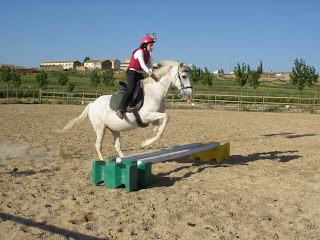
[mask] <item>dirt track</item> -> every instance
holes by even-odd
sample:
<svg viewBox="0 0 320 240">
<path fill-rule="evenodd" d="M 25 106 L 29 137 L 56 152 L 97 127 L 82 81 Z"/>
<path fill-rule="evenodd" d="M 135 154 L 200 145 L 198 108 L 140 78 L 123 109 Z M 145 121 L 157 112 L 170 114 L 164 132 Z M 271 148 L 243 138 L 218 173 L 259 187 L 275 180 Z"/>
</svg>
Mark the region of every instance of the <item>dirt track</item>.
<svg viewBox="0 0 320 240">
<path fill-rule="evenodd" d="M 69 135 L 56 135 L 51 133 L 54 128 L 61 128 L 71 119 L 79 115 L 84 108 L 82 106 L 42 105 L 0 105 L 0 129 L 1 133 L 0 146 L 0 230 L 2 239 L 179 239 L 320 239 L 320 212 L 319 208 L 320 184 L 319 164 L 320 148 L 320 116 L 308 114 L 263 113 L 205 110 L 167 110 L 171 118 L 163 138 L 145 151 L 139 148 L 141 142 L 153 135 L 151 128 L 140 129 L 122 134 L 122 147 L 125 154 L 129 154 L 201 141 L 218 141 L 222 143 L 231 142 L 231 156 L 229 160 L 222 163 L 193 161 L 183 158 L 153 165 L 153 185 L 149 188 L 127 193 L 124 188 L 108 189 L 103 186 L 92 186 L 91 181 L 91 162 L 97 158 L 94 146 L 95 134 L 88 120 L 84 121 L 77 129 L 71 131 Z M 105 136 L 103 154 L 108 157 L 116 155 L 111 134 L 107 132 Z M 64 153 L 64 157 L 58 155 L 60 143 Z"/>
</svg>

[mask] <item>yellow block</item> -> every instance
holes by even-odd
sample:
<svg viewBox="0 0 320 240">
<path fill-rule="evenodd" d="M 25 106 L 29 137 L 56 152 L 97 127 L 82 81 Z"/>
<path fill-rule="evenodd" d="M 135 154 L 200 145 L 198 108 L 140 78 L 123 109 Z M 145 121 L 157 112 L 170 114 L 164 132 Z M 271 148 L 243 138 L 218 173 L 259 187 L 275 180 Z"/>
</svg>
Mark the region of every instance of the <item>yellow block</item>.
<svg viewBox="0 0 320 240">
<path fill-rule="evenodd" d="M 223 161 L 223 160 L 227 160 L 230 156 L 230 143 L 225 143 L 227 144 L 217 146 L 216 148 L 210 149 L 202 152 L 196 153 L 190 155 L 190 160 L 200 159 L 202 161 L 211 161 L 215 160 L 219 163 Z M 205 145 L 209 145 L 207 144 L 202 144 Z M 212 144 L 214 143 L 210 143 L 208 144 Z"/>
</svg>

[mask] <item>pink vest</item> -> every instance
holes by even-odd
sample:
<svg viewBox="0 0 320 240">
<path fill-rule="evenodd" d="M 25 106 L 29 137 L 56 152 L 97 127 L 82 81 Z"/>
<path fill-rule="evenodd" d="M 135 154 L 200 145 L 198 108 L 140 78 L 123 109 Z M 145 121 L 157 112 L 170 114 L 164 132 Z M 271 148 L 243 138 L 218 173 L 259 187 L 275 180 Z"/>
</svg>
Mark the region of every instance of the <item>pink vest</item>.
<svg viewBox="0 0 320 240">
<path fill-rule="evenodd" d="M 142 72 L 143 70 L 140 65 L 139 60 L 134 58 L 134 55 L 137 50 L 142 50 L 144 54 L 144 60 L 146 65 L 148 66 L 149 58 L 150 58 L 150 54 L 145 51 L 144 49 L 138 48 L 132 53 L 132 55 L 129 65 L 128 70 L 127 68 L 126 72 L 131 68 L 136 70 L 137 71 Z"/>
</svg>

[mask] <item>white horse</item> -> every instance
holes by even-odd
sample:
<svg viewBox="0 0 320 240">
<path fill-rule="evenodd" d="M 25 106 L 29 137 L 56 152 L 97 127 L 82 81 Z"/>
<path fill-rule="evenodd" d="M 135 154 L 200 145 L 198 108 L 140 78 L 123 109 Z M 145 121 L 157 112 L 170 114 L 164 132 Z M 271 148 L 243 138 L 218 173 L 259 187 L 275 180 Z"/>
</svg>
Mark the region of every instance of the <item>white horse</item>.
<svg viewBox="0 0 320 240">
<path fill-rule="evenodd" d="M 182 63 L 171 61 L 163 61 L 163 66 L 155 71 L 155 75 L 159 78 L 159 82 L 155 82 L 151 77 L 142 80 L 142 83 L 145 95 L 143 105 L 139 112 L 141 119 L 144 123 L 151 123 L 154 127 L 154 131 L 157 131 L 156 136 L 143 142 L 141 147 L 147 146 L 160 139 L 169 120 L 169 115 L 165 111 L 165 101 L 170 88 L 174 85 L 179 90 L 181 95 L 188 101 L 192 99 L 193 95 L 188 67 Z M 120 141 L 120 132 L 132 130 L 138 127 L 135 116 L 131 113 L 126 113 L 121 121 L 116 114 L 116 112 L 110 109 L 110 103 L 111 95 L 103 95 L 90 104 L 89 103 L 80 116 L 68 122 L 66 126 L 61 130 L 55 131 L 58 133 L 63 133 L 80 123 L 88 116 L 95 131 L 97 136 L 95 147 L 100 160 L 103 160 L 101 150 L 101 146 L 106 127 L 110 130 L 113 136 L 115 148 L 121 158 L 124 156 L 121 150 Z M 160 126 L 160 119 L 164 119 L 163 120 Z"/>
</svg>

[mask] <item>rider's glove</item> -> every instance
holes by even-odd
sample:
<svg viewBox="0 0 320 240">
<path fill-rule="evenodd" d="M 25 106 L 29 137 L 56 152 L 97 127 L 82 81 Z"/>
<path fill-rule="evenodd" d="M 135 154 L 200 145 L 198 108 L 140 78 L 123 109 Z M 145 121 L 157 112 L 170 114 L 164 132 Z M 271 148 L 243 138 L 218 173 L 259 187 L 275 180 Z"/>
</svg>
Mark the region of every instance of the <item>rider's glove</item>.
<svg viewBox="0 0 320 240">
<path fill-rule="evenodd" d="M 153 73 L 149 76 L 152 78 L 157 82 L 159 81 L 158 77 Z"/>
</svg>

